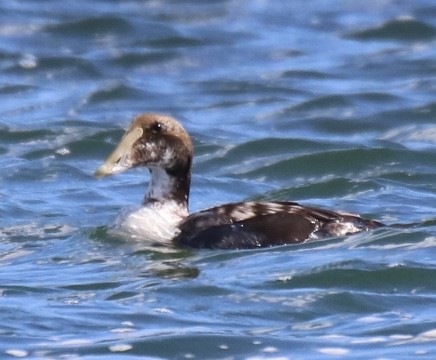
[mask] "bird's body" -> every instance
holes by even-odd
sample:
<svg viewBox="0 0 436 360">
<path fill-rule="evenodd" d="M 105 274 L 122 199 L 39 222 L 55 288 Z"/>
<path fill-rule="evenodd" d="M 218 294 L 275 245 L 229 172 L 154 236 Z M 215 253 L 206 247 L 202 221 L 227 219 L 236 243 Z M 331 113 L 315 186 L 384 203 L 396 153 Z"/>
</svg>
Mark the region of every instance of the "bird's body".
<svg viewBox="0 0 436 360">
<path fill-rule="evenodd" d="M 211 208 L 189 215 L 188 207 L 193 153 L 193 146 L 189 135 L 174 118 L 157 114 L 146 114 L 136 118 L 129 128 L 118 146 L 105 162 L 96 172 L 97 177 L 115 174 L 137 166 L 145 166 L 150 170 L 151 176 L 148 192 L 140 209 L 127 215 L 120 220 L 120 226 L 134 237 L 154 242 L 197 248 L 217 248 L 228 249 L 253 248 L 297 243 L 334 236 L 342 236 L 383 226 L 379 222 L 362 218 L 356 215 L 307 207 L 291 202 L 246 202 L 227 204 Z"/>
</svg>

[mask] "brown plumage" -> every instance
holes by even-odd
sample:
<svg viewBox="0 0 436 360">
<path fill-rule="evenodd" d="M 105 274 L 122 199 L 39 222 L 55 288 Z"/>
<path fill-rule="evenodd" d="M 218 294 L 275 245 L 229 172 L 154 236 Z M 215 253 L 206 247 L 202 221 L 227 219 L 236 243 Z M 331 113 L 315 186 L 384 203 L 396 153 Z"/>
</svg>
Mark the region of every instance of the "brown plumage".
<svg viewBox="0 0 436 360">
<path fill-rule="evenodd" d="M 147 167 L 151 174 L 148 193 L 144 199 L 144 215 L 134 220 L 144 223 L 132 226 L 130 222 L 125 222 L 137 232 L 136 236 L 153 241 L 171 241 L 174 245 L 198 248 L 249 248 L 298 243 L 335 236 L 342 236 L 379 227 L 383 225 L 376 221 L 364 219 L 356 215 L 307 207 L 291 202 L 249 202 L 221 205 L 189 215 L 188 208 L 193 146 L 189 135 L 177 121 L 171 117 L 158 114 L 145 114 L 138 117 L 133 121 L 120 143 L 106 161 L 96 172 L 97 177 L 115 174 L 137 166 Z M 153 215 L 160 221 L 153 222 Z M 156 226 L 156 231 L 151 228 Z"/>
</svg>

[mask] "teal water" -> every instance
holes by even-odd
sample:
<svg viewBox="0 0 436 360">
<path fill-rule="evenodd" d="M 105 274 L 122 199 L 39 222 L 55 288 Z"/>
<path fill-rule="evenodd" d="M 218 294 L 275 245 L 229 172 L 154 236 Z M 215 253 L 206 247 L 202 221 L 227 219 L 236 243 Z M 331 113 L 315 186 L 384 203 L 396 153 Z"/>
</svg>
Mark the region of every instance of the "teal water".
<svg viewBox="0 0 436 360">
<path fill-rule="evenodd" d="M 432 1 L 295 1 L 291 2 L 235 1 L 27 1 L 5 0 L 0 3 L 0 358 L 167 359 L 428 359 L 436 357 L 436 184 L 436 46 L 436 7 Z M 107 231 L 122 210 L 140 204 L 149 177 L 140 169 L 99 182 L 91 176 L 123 134 L 132 117 L 146 111 L 166 112 L 180 119 L 192 135 L 196 152 L 191 198 L 191 211 L 222 203 L 249 199 L 298 201 L 304 204 L 355 212 L 384 222 L 390 226 L 373 232 L 315 243 L 246 251 L 204 251 L 157 248 L 109 235 Z"/>
</svg>

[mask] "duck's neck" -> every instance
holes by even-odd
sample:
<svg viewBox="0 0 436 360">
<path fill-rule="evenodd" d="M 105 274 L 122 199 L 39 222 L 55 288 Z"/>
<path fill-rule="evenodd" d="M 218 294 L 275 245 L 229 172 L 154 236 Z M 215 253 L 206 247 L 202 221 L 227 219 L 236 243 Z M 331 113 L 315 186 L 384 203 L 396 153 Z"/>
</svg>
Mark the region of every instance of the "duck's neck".
<svg viewBox="0 0 436 360">
<path fill-rule="evenodd" d="M 161 168 L 154 167 L 150 169 L 151 177 L 148 192 L 144 199 L 144 205 L 148 205 L 174 203 L 182 210 L 186 210 L 187 214 L 188 212 L 189 193 L 191 176 L 190 170 L 182 176 L 179 174 L 173 174 L 170 172 Z"/>
</svg>

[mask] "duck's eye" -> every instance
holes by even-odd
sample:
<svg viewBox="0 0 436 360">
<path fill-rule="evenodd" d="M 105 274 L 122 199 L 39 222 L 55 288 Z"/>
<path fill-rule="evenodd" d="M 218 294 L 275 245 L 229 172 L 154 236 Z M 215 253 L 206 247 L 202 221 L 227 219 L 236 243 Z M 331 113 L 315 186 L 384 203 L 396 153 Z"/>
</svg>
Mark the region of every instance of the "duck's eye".
<svg viewBox="0 0 436 360">
<path fill-rule="evenodd" d="M 151 124 L 151 128 L 150 128 L 153 133 L 161 133 L 162 129 L 162 124 L 159 122 L 155 122 L 152 126 Z"/>
</svg>

